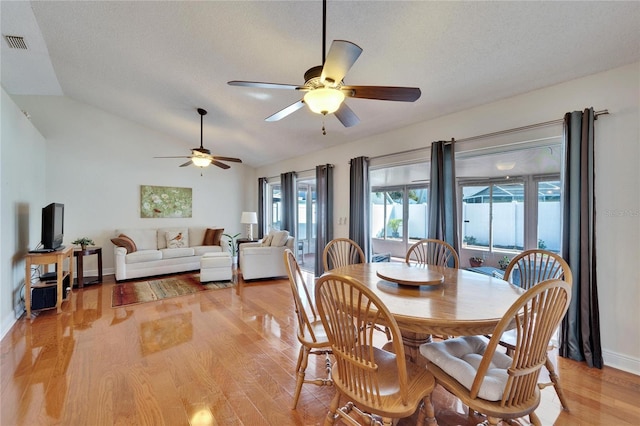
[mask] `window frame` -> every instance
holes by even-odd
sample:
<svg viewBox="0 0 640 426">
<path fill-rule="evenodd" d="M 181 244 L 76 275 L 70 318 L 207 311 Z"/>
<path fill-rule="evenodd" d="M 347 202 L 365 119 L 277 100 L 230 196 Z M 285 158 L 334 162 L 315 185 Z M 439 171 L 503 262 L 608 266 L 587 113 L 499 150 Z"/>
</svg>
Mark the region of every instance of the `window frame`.
<svg viewBox="0 0 640 426">
<path fill-rule="evenodd" d="M 457 206 L 459 214 L 459 221 L 458 226 L 460 238 L 460 247 L 465 250 L 470 250 L 488 253 L 505 254 L 517 254 L 524 250 L 534 249 L 538 248 L 538 211 L 539 205 L 538 194 L 538 190 L 540 182 L 559 181 L 562 190 L 562 182 L 560 173 L 554 174 L 547 174 L 501 177 L 488 178 L 484 179 L 477 178 L 463 179 L 458 179 L 458 199 Z M 493 186 L 501 184 L 509 184 L 512 183 L 521 183 L 524 185 L 523 192 L 524 217 L 523 238 L 523 249 L 507 249 L 494 247 L 493 204 Z M 489 247 L 463 245 L 463 227 L 464 217 L 462 216 L 463 208 L 463 186 L 486 186 L 490 188 L 490 193 L 491 199 L 489 210 L 489 221 L 490 225 L 489 236 Z"/>
</svg>

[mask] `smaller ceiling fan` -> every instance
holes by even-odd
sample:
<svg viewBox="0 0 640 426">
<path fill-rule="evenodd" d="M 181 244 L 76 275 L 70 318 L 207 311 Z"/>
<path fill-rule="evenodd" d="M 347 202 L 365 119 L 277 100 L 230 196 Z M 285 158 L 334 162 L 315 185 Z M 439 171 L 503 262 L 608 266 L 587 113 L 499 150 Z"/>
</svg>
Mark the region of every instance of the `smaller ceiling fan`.
<svg viewBox="0 0 640 426">
<path fill-rule="evenodd" d="M 189 158 L 189 161 L 179 166 L 179 167 L 183 167 L 191 165 L 194 165 L 201 168 L 208 167 L 211 163 L 223 169 L 228 169 L 231 167 L 222 161 L 242 163 L 241 159 L 231 157 L 213 156 L 210 150 L 203 147 L 203 116 L 207 114 L 207 111 L 201 108 L 196 108 L 201 117 L 201 129 L 200 148 L 192 148 L 191 152 L 191 156 L 176 156 L 154 157 L 155 158 Z"/>
</svg>

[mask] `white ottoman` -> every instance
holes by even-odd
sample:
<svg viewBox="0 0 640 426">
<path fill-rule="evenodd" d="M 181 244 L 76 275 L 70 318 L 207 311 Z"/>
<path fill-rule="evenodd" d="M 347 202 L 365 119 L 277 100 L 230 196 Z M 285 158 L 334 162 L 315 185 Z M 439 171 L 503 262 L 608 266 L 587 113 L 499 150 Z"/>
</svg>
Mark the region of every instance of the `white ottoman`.
<svg viewBox="0 0 640 426">
<path fill-rule="evenodd" d="M 201 269 L 200 270 L 200 282 L 221 281 L 228 281 L 232 280 L 232 260 L 230 254 L 227 252 L 215 252 L 213 253 L 206 253 L 202 255 L 200 262 Z"/>
</svg>

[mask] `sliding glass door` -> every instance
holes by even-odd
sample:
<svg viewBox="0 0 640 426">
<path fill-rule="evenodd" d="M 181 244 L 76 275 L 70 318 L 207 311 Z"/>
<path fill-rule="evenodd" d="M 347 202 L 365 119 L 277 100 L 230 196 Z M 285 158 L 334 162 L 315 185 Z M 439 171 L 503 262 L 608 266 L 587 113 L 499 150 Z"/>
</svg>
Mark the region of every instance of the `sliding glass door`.
<svg viewBox="0 0 640 426">
<path fill-rule="evenodd" d="M 317 228 L 316 223 L 316 183 L 314 177 L 309 179 L 299 179 L 297 182 L 298 195 L 297 234 L 296 256 L 301 267 L 303 269 L 313 272 L 314 270 L 315 249 Z"/>
</svg>

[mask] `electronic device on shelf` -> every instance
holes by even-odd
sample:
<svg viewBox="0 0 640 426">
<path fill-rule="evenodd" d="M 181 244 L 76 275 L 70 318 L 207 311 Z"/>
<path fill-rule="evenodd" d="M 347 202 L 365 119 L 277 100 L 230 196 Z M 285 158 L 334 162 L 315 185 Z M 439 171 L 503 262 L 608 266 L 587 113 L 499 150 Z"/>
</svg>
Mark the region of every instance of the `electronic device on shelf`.
<svg viewBox="0 0 640 426">
<path fill-rule="evenodd" d="M 42 209 L 42 216 L 41 239 L 42 249 L 52 251 L 62 248 L 64 229 L 64 204 L 58 203 L 52 203 Z M 43 253 L 40 251 L 33 251 L 37 253 Z"/>
<path fill-rule="evenodd" d="M 49 253 L 54 251 L 54 249 L 47 249 L 39 248 L 41 249 L 37 249 L 29 250 L 29 253 Z"/>
</svg>

